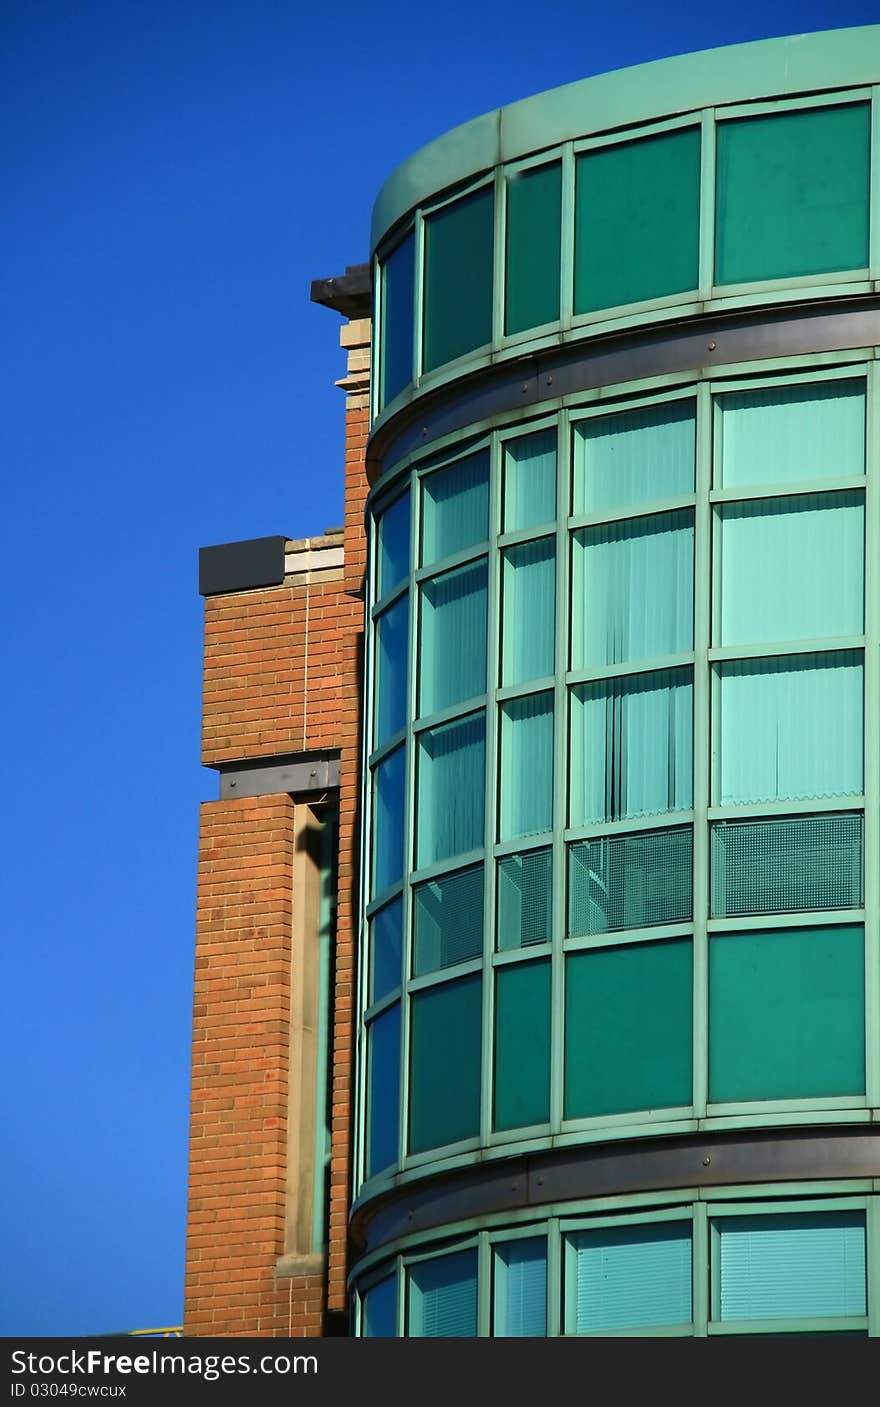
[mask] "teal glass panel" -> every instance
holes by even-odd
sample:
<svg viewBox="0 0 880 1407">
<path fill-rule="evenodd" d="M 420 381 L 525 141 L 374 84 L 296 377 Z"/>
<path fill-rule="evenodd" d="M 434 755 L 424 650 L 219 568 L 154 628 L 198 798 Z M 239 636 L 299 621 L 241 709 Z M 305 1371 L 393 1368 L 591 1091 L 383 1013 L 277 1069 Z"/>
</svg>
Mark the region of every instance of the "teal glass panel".
<svg viewBox="0 0 880 1407">
<path fill-rule="evenodd" d="M 693 493 L 695 486 L 695 403 L 690 399 L 597 417 L 578 423 L 574 428 L 574 513 L 596 513 L 633 507 L 645 502 L 682 497 Z"/>
<path fill-rule="evenodd" d="M 518 855 L 508 856 L 498 862 L 496 889 L 497 915 L 497 945 L 500 952 L 550 941 L 552 934 L 552 851 L 548 848 L 541 848 Z"/>
<path fill-rule="evenodd" d="M 657 514 L 583 530 L 574 534 L 572 608 L 572 668 L 610 665 L 693 650 L 694 552 L 694 521 L 692 509 L 675 513 Z"/>
<path fill-rule="evenodd" d="M 512 174 L 507 177 L 507 197 L 505 334 L 509 335 L 558 320 L 560 311 L 561 211 L 562 174 L 560 162 Z"/>
<path fill-rule="evenodd" d="M 400 1004 L 395 1002 L 369 1025 L 369 1070 L 367 1136 L 367 1176 L 371 1177 L 389 1166 L 397 1163 L 399 1148 L 399 1115 L 401 1020 Z"/>
<path fill-rule="evenodd" d="M 482 978 L 478 974 L 419 990 L 411 997 L 411 1050 L 409 1096 L 409 1151 L 417 1153 L 476 1136 L 480 1125 L 480 1105 L 482 1005 Z"/>
<path fill-rule="evenodd" d="M 550 1116 L 551 966 L 549 959 L 511 964 L 498 969 L 496 983 L 495 1039 L 494 1128 L 501 1130 L 546 1123 Z"/>
<path fill-rule="evenodd" d="M 381 598 L 394 588 L 410 573 L 410 496 L 408 491 L 402 494 L 382 513 L 377 525 L 378 555 L 376 597 Z"/>
<path fill-rule="evenodd" d="M 720 700 L 720 801 L 721 805 L 861 794 L 863 787 L 863 690 L 861 652 L 842 651 L 731 662 L 719 666 Z"/>
<path fill-rule="evenodd" d="M 376 912 L 370 921 L 370 966 L 369 999 L 370 1003 L 376 1002 L 402 984 L 402 953 L 403 907 L 402 898 L 397 898 Z"/>
<path fill-rule="evenodd" d="M 501 705 L 500 825 L 498 838 L 502 840 L 549 830 L 552 824 L 553 780 L 553 693 L 548 691 L 513 700 Z"/>
<path fill-rule="evenodd" d="M 721 487 L 760 486 L 864 476 L 865 468 L 866 422 L 865 381 L 844 379 L 726 394 L 716 399 L 716 428 L 720 431 Z"/>
<path fill-rule="evenodd" d="M 409 1337 L 475 1337 L 477 1333 L 477 1276 L 478 1260 L 476 1248 L 417 1263 L 411 1267 L 409 1274 Z"/>
<path fill-rule="evenodd" d="M 368 1290 L 362 1297 L 362 1337 L 394 1338 L 397 1334 L 397 1283 L 395 1274 L 391 1274 Z"/>
<path fill-rule="evenodd" d="M 490 342 L 492 333 L 494 218 L 494 188 L 490 186 L 447 206 L 425 219 L 425 239 L 423 370 L 429 371 Z"/>
<path fill-rule="evenodd" d="M 422 599 L 419 683 L 419 713 L 423 716 L 485 692 L 487 672 L 486 644 L 487 624 L 487 567 L 484 559 L 474 564 L 441 575 L 423 583 Z"/>
<path fill-rule="evenodd" d="M 408 700 L 408 652 L 409 600 L 406 594 L 386 610 L 376 623 L 376 713 L 374 746 L 379 747 L 405 726 Z"/>
<path fill-rule="evenodd" d="M 418 800 L 417 863 L 419 867 L 482 847 L 484 839 L 485 769 L 485 716 L 480 712 L 448 724 L 425 730 L 420 735 L 418 778 Z"/>
<path fill-rule="evenodd" d="M 414 975 L 418 976 L 454 965 L 481 954 L 483 946 L 483 866 L 478 865 L 418 886 L 414 891 Z"/>
<path fill-rule="evenodd" d="M 430 473 L 423 480 L 422 515 L 422 565 L 426 565 L 485 541 L 488 536 L 488 479 L 489 465 L 488 452 L 482 451 L 461 459 L 448 468 Z"/>
<path fill-rule="evenodd" d="M 568 936 L 578 937 L 625 929 L 688 921 L 692 915 L 693 837 L 691 827 L 678 827 L 655 831 L 641 831 L 628 835 L 595 837 L 569 846 L 569 893 Z"/>
<path fill-rule="evenodd" d="M 503 554 L 502 647 L 502 683 L 506 685 L 552 675 L 554 670 L 555 634 L 555 543 L 553 538 L 543 538 L 507 549 Z"/>
<path fill-rule="evenodd" d="M 692 1101 L 692 945 L 690 939 L 638 943 L 620 947 L 592 949 L 568 956 L 566 967 L 564 1118 L 569 1119 L 690 1105 Z"/>
<path fill-rule="evenodd" d="M 547 1333 L 547 1242 L 545 1237 L 530 1237 L 502 1243 L 496 1246 L 494 1256 L 493 1337 L 544 1337 Z"/>
<path fill-rule="evenodd" d="M 404 846 L 405 748 L 401 745 L 373 770 L 373 894 L 377 895 L 402 878 Z"/>
<path fill-rule="evenodd" d="M 556 471 L 557 435 L 555 428 L 504 442 L 503 531 L 510 532 L 546 525 L 556 518 Z"/>
<path fill-rule="evenodd" d="M 720 645 L 806 640 L 862 633 L 864 616 L 864 496 L 860 493 L 827 493 L 722 505 L 718 522 L 721 557 L 720 592 Z"/>
<path fill-rule="evenodd" d="M 659 297 L 697 288 L 699 279 L 700 129 L 695 127 L 594 150 L 576 158 L 574 312 L 583 313 Z"/>
<path fill-rule="evenodd" d="M 709 1098 L 717 1103 L 862 1094 L 865 1089 L 864 960 L 863 931 L 860 925 L 713 935 L 709 943 Z"/>
<path fill-rule="evenodd" d="M 573 1291 L 573 1302 L 566 1307 L 566 1332 L 578 1334 L 688 1324 L 692 1321 L 692 1230 L 687 1220 L 640 1225 L 613 1227 L 575 1233 L 568 1238 L 567 1256 L 574 1256 L 574 1264 L 566 1279 Z"/>
<path fill-rule="evenodd" d="M 747 118 L 718 124 L 717 135 L 715 260 L 717 283 L 726 284 L 864 268 L 868 263 L 870 105 L 863 103 Z"/>
<path fill-rule="evenodd" d="M 414 309 L 414 237 L 411 232 L 384 261 L 381 273 L 381 320 L 382 342 L 380 357 L 380 406 L 384 407 L 413 380 Z"/>
<path fill-rule="evenodd" d="M 616 678 L 577 687 L 572 692 L 571 721 L 570 824 L 577 825 L 691 808 L 693 792 L 693 693 L 691 669 L 675 669 Z"/>
<path fill-rule="evenodd" d="M 863 816 L 857 812 L 772 819 L 718 821 L 711 828 L 711 912 L 713 917 L 743 916 L 752 914 L 797 912 L 861 907 L 863 903 Z"/>
<path fill-rule="evenodd" d="M 713 1221 L 718 1271 L 713 1278 L 717 1288 L 712 1317 L 726 1321 L 865 1316 L 867 1312 L 865 1213 L 857 1211 L 720 1217 Z"/>
</svg>

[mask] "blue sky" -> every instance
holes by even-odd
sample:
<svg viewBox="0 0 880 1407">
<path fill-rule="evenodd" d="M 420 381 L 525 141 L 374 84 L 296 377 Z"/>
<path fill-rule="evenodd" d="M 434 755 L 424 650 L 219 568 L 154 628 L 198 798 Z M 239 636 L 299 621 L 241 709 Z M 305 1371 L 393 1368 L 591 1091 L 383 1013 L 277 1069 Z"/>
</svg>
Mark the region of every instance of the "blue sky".
<svg viewBox="0 0 880 1407">
<path fill-rule="evenodd" d="M 4 934 L 0 1021 L 5 1090 L 0 1188 L 0 1335 L 74 1335 L 181 1322 L 198 802 L 217 796 L 216 778 L 199 767 L 201 604 L 195 584 L 198 546 L 268 534 L 309 535 L 341 522 L 342 397 L 332 382 L 344 372 L 336 314 L 309 304 L 309 282 L 367 258 L 371 201 L 389 170 L 423 142 L 485 110 L 578 77 L 697 48 L 880 20 L 880 3 L 762 0 L 722 8 L 648 3 L 464 4 L 307 7 L 264 0 L 6 0 L 0 20 L 0 130 L 3 134 L 0 323 L 5 344 L 0 442 L 4 649 L 2 845 Z"/>
</svg>

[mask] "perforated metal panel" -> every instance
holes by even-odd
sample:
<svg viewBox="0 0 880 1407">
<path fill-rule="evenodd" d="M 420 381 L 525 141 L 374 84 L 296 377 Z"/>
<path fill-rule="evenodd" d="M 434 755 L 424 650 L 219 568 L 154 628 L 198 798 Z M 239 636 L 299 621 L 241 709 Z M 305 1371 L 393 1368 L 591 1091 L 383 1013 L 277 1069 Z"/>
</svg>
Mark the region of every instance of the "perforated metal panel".
<svg viewBox="0 0 880 1407">
<path fill-rule="evenodd" d="M 451 966 L 481 953 L 483 929 L 483 867 L 479 865 L 419 886 L 414 892 L 414 972 L 416 976 Z"/>
<path fill-rule="evenodd" d="M 778 819 L 721 821 L 713 824 L 711 836 L 711 912 L 713 917 L 862 907 L 863 897 L 862 831 L 864 822 L 860 812 Z"/>
<path fill-rule="evenodd" d="M 569 900 L 568 933 L 573 937 L 688 920 L 692 914 L 692 832 L 690 826 L 585 840 L 572 845 L 569 850 Z"/>
<path fill-rule="evenodd" d="M 497 884 L 497 944 L 500 951 L 514 949 L 550 940 L 552 916 L 552 854 L 549 847 L 504 858 L 499 862 Z"/>
</svg>

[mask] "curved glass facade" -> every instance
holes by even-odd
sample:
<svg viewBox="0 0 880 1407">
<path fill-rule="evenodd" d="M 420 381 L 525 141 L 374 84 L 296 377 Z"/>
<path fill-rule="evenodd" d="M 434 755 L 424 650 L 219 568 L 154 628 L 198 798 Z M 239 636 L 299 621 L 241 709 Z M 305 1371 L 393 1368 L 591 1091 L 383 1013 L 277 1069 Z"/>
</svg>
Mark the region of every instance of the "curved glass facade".
<svg viewBox="0 0 880 1407">
<path fill-rule="evenodd" d="M 878 694 L 878 335 L 776 331 L 772 319 L 811 290 L 829 308 L 867 317 L 857 282 L 870 274 L 870 90 L 856 89 L 678 115 L 640 131 L 585 134 L 418 206 L 379 249 L 377 408 L 435 389 L 421 435 L 395 444 L 394 408 L 377 423 L 372 533 L 355 1218 L 414 1196 L 442 1172 L 464 1189 L 429 1235 L 370 1237 L 354 1277 L 362 1334 L 466 1335 L 868 1332 L 872 1196 L 839 1165 L 831 1184 L 806 1162 L 798 1184 L 717 1190 L 640 1196 L 629 1187 L 557 1208 L 466 1222 L 470 1171 L 602 1147 L 674 1148 L 679 1139 L 731 1140 L 746 1131 L 869 1125 L 880 1106 Z M 713 363 L 718 333 L 703 320 L 722 287 L 755 317 L 752 352 Z M 501 364 L 524 337 L 533 341 L 526 405 L 481 376 L 484 351 Z M 698 330 L 657 370 L 656 324 L 674 315 Z M 619 374 L 597 372 L 588 346 L 612 322 L 623 341 Z M 556 389 L 549 355 L 561 340 L 585 345 L 577 376 Z"/>
</svg>

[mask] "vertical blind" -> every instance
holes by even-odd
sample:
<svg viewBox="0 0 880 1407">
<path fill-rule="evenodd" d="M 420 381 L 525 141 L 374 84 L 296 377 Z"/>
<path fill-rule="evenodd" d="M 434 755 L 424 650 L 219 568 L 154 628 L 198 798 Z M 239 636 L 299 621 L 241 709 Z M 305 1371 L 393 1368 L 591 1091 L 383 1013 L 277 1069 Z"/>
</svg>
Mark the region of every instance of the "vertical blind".
<svg viewBox="0 0 880 1407">
<path fill-rule="evenodd" d="M 866 1236 L 864 1212 L 846 1211 L 834 1213 L 736 1216 L 718 1218 L 714 1224 L 717 1260 L 716 1293 L 712 1316 L 725 1321 L 866 1315 Z"/>
<path fill-rule="evenodd" d="M 503 531 L 510 532 L 541 526 L 552 522 L 556 516 L 556 456 L 557 434 L 555 428 L 504 442 L 504 461 Z"/>
<path fill-rule="evenodd" d="M 555 575 L 555 546 L 552 538 L 543 538 L 508 549 L 503 555 L 502 662 L 502 683 L 508 685 L 550 675 L 554 672 Z"/>
<path fill-rule="evenodd" d="M 832 480 L 865 474 L 865 380 L 836 379 L 827 381 L 723 394 L 716 399 L 721 455 L 721 486 L 725 488 L 790 483 L 799 481 Z"/>
<path fill-rule="evenodd" d="M 503 1243 L 496 1247 L 494 1257 L 494 1303 L 493 1334 L 497 1337 L 544 1337 L 547 1331 L 547 1243 L 545 1237 L 531 1237 Z"/>
<path fill-rule="evenodd" d="M 721 600 L 720 645 L 749 644 L 861 634 L 863 627 L 864 533 L 864 501 L 862 493 L 833 493 L 761 500 L 724 505 L 719 516 L 721 555 Z"/>
<path fill-rule="evenodd" d="M 449 468 L 433 472 L 424 478 L 422 502 L 422 565 L 427 565 L 486 540 L 488 536 L 488 452 L 482 451 L 463 458 Z"/>
<path fill-rule="evenodd" d="M 505 703 L 501 709 L 501 778 L 499 838 L 503 840 L 549 830 L 552 824 L 553 778 L 553 693 L 549 691 L 529 695 Z"/>
<path fill-rule="evenodd" d="M 487 567 L 484 561 L 442 575 L 424 583 L 422 590 L 422 603 L 419 696 L 419 714 L 426 715 L 486 691 Z"/>
<path fill-rule="evenodd" d="M 475 1337 L 477 1332 L 477 1250 L 466 1250 L 418 1263 L 410 1268 L 409 1331 L 411 1337 Z"/>
<path fill-rule="evenodd" d="M 481 847 L 484 839 L 485 771 L 485 718 L 483 712 L 425 731 L 420 735 L 420 752 L 417 784 L 418 789 L 417 865 L 421 866 Z"/>
<path fill-rule="evenodd" d="M 576 1333 L 690 1323 L 692 1319 L 692 1236 L 689 1221 L 652 1224 L 579 1232 L 568 1239 L 567 1257 L 574 1257 L 573 1273 L 569 1272 L 565 1281 L 573 1290 L 574 1303 L 566 1306 L 566 1332 Z"/>
<path fill-rule="evenodd" d="M 844 651 L 730 662 L 719 665 L 720 711 L 720 780 L 718 799 L 721 805 L 860 794 L 863 789 L 863 693 L 861 652 Z"/>
<path fill-rule="evenodd" d="M 408 575 L 410 567 L 410 495 L 408 490 L 403 493 L 382 513 L 377 525 L 378 553 L 376 593 L 377 599 L 385 595 Z"/>
<path fill-rule="evenodd" d="M 575 688 L 572 695 L 570 820 L 573 825 L 688 809 L 692 804 L 693 745 L 692 732 L 692 670 L 676 669 L 617 678 Z"/>
<path fill-rule="evenodd" d="M 585 530 L 574 535 L 572 610 L 572 668 L 609 665 L 692 650 L 693 646 L 694 553 L 693 511 L 648 516 Z"/>
<path fill-rule="evenodd" d="M 693 401 L 683 400 L 670 405 L 646 407 L 584 421 L 575 427 L 574 446 L 574 512 L 602 512 L 693 493 L 695 485 L 695 410 Z"/>
</svg>

